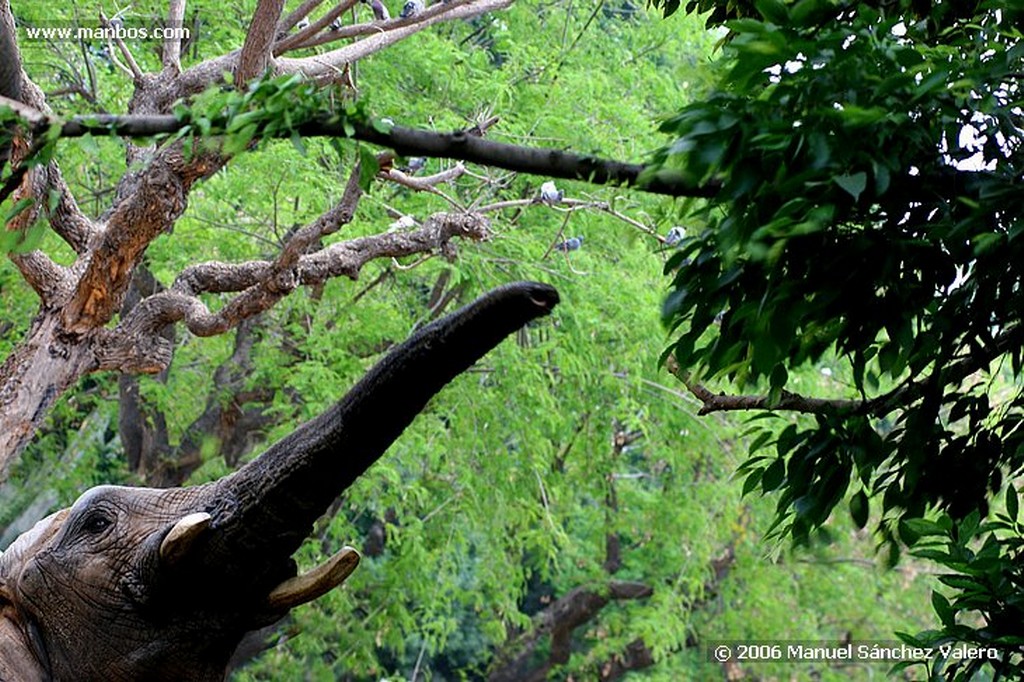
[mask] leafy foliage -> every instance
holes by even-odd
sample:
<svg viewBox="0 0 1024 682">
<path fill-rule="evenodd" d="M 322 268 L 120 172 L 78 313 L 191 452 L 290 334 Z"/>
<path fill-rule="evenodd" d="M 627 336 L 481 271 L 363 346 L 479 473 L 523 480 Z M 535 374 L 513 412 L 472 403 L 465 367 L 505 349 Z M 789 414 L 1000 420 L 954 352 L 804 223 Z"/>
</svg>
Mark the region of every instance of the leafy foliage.
<svg viewBox="0 0 1024 682">
<path fill-rule="evenodd" d="M 918 581 L 856 565 L 833 565 L 834 556 L 861 553 L 866 540 L 852 528 L 831 538 L 808 532 L 812 559 L 798 565 L 762 562 L 756 534 L 772 511 L 761 499 L 739 503 L 729 476 L 742 456 L 733 422 L 700 420 L 654 367 L 663 256 L 648 237 L 600 215 L 543 208 L 494 215 L 495 240 L 463 251 L 455 264 L 405 262 L 368 266 L 359 284 L 338 281 L 290 296 L 262 320 L 246 388 L 270 388 L 273 424 L 253 438 L 272 439 L 319 412 L 370 365 L 381 349 L 430 317 L 428 294 L 442 276 L 462 299 L 518 276 L 553 281 L 565 299 L 554 321 L 525 330 L 517 345 L 508 343 L 434 401 L 391 453 L 350 490 L 297 558 L 308 565 L 345 543 L 364 546 L 383 528 L 384 550 L 365 560 L 346 587 L 301 610 L 274 637 L 281 643 L 235 674 L 237 679 L 373 679 L 418 673 L 436 679 L 477 678 L 551 600 L 581 585 L 599 587 L 609 578 L 603 564 L 610 532 L 622 540 L 622 566 L 616 576 L 654 585 L 650 600 L 612 604 L 574 636 L 572 657 L 555 675 L 589 680 L 628 643 L 641 636 L 657 661 L 644 675 L 653 680 L 701 679 L 718 674 L 692 640 L 752 638 L 884 637 L 893 623 L 917 622 Z M 507 12 L 424 32 L 359 64 L 357 83 L 368 108 L 406 124 L 449 129 L 500 114 L 499 136 L 635 159 L 652 147 L 658 118 L 711 89 L 702 61 L 717 36 L 696 30 L 697 22 L 682 16 L 653 22 L 630 4 L 518 3 Z M 195 190 L 172 238 L 162 237 L 146 251 L 147 266 L 163 284 L 194 261 L 271 258 L 287 230 L 310 221 L 338 201 L 345 171 L 367 155 L 351 143 L 267 141 L 256 154 L 239 154 L 225 170 Z M 35 443 L 14 482 L 35 493 L 63 473 L 61 500 L 96 482 L 125 482 L 128 476 L 111 458 L 119 447 L 111 418 L 118 389 L 106 378 L 59 404 L 49 432 Z M 294 81 L 264 81 L 248 92 L 212 91 L 187 111 L 196 133 L 229 131 L 229 150 L 246 150 L 265 125 L 293 125 L 327 100 Z M 218 394 L 213 371 L 232 351 L 230 337 L 202 339 L 176 338 L 173 372 L 141 381 L 141 393 L 177 442 L 209 396 Z M 84 204 L 98 214 L 112 177 L 124 172 L 122 147 L 115 140 L 95 139 L 62 146 L 61 167 Z M 392 222 L 394 210 L 420 218 L 446 205 L 435 195 L 374 186 L 343 238 L 382 232 Z M 255 3 L 219 4 L 189 2 L 207 22 L 189 58 L 196 61 L 235 48 Z M 463 202 L 512 200 L 535 195 L 540 180 L 477 171 L 446 190 Z M 846 491 L 841 476 L 864 454 L 852 445 L 806 456 L 805 471 L 845 462 L 838 474 L 809 481 L 800 496 L 820 495 L 819 515 Z M 783 453 L 750 470 L 764 490 L 787 489 L 787 452 L 811 438 L 795 427 L 782 437 Z M 0 277 L 6 317 L 25 328 L 33 313 L 30 294 L 5 265 Z M 609 192 L 607 200 L 663 231 L 675 222 L 674 208 Z M 130 92 L 113 68 L 98 68 L 95 110 L 122 110 Z M 735 548 L 737 563 L 719 595 L 709 587 L 709 567 L 727 545 Z M 762 373 L 778 390 L 805 382 L 807 373 L 776 360 Z M 19 20 L 69 19 L 71 8 L 18 3 Z M 548 251 L 567 229 L 587 235 L 586 247 L 566 258 Z M 853 205 L 860 181 L 856 171 L 821 191 Z M 210 448 L 194 482 L 223 476 L 231 467 Z M 643 434 L 636 446 L 617 455 L 609 444 L 620 430 Z M 874 448 L 877 439 L 863 414 L 861 426 L 833 420 Z M 146 44 L 131 44 L 143 67 L 160 67 Z M 866 492 L 851 509 L 859 527 L 869 514 Z M 53 99 L 57 111 L 80 113 L 81 100 Z M 53 91 L 66 84 L 63 71 L 44 76 Z M 44 59 L 44 46 L 29 45 L 29 63 Z M 133 4 L 134 11 L 159 11 L 154 1 Z M 43 236 L 45 250 L 61 254 L 53 236 Z M 567 196 L 584 196 L 582 185 L 566 185 Z M 215 311 L 222 300 L 209 294 L 204 301 Z M 96 67 L 103 53 L 83 51 Z M 429 160 L 428 171 L 447 165 Z"/>
<path fill-rule="evenodd" d="M 896 557 L 898 540 L 913 542 L 907 523 L 940 508 L 952 519 L 980 518 L 988 512 L 988 497 L 1024 469 L 1020 424 L 1024 402 L 1018 383 L 1022 361 L 1021 302 L 1022 214 L 1019 74 L 1024 66 L 1018 3 L 853 3 L 804 0 L 800 2 L 697 3 L 729 30 L 719 90 L 684 109 L 661 126 L 676 139 L 656 154 L 657 163 L 694 181 L 721 187 L 716 197 L 692 213 L 701 223 L 666 266 L 674 289 L 664 305 L 665 318 L 679 334 L 670 351 L 691 376 L 728 379 L 739 384 L 768 385 L 770 400 L 779 401 L 794 370 L 838 356 L 846 360 L 857 400 L 822 410 L 812 419 L 789 424 L 772 439 L 777 457 L 758 456 L 744 464 L 745 490 L 779 491 L 776 528 L 800 541 L 826 521 L 854 483 L 850 511 L 858 525 L 865 525 L 873 497 L 880 530 Z M 996 559 L 1004 545 L 986 544 L 985 555 Z M 989 635 L 998 641 L 1005 621 L 996 619 Z M 947 617 L 945 635 L 958 636 Z"/>
</svg>

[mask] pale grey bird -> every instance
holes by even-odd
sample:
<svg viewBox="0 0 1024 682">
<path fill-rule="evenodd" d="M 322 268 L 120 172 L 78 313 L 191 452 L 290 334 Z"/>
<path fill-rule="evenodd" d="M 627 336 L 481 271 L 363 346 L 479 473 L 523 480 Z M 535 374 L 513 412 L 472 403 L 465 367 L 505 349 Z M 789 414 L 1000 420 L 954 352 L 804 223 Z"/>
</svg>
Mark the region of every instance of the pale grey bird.
<svg viewBox="0 0 1024 682">
<path fill-rule="evenodd" d="M 542 201 L 549 203 L 558 203 L 562 201 L 564 197 L 564 192 L 558 189 L 553 181 L 549 181 L 542 184 L 540 192 L 540 197 Z"/>
<path fill-rule="evenodd" d="M 409 157 L 407 165 L 400 167 L 400 170 L 405 173 L 411 175 L 416 173 L 423 169 L 426 165 L 427 161 L 426 157 Z"/>
<path fill-rule="evenodd" d="M 406 18 L 414 16 L 424 11 L 425 5 L 423 0 L 408 0 L 404 5 L 399 16 L 402 18 Z"/>
<path fill-rule="evenodd" d="M 668 246 L 676 246 L 685 236 L 685 229 L 680 226 L 673 226 L 668 232 L 665 237 L 664 243 Z"/>
<path fill-rule="evenodd" d="M 584 240 L 583 236 L 570 237 L 565 241 L 555 245 L 555 250 L 565 252 L 573 251 L 577 250 L 581 247 Z"/>
<path fill-rule="evenodd" d="M 377 21 L 385 21 L 391 19 L 390 13 L 386 6 L 379 0 L 370 0 L 369 4 Z"/>
</svg>

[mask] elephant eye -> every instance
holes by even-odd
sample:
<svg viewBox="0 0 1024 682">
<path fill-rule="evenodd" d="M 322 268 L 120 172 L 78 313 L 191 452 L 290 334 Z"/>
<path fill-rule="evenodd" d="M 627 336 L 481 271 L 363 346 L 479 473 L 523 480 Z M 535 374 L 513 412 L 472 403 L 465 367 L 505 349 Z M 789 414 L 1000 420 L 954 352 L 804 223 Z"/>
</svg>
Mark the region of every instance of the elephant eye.
<svg viewBox="0 0 1024 682">
<path fill-rule="evenodd" d="M 94 535 L 101 533 L 111 526 L 114 522 L 107 515 L 98 513 L 88 515 L 82 524 L 82 528 L 85 533 Z"/>
</svg>

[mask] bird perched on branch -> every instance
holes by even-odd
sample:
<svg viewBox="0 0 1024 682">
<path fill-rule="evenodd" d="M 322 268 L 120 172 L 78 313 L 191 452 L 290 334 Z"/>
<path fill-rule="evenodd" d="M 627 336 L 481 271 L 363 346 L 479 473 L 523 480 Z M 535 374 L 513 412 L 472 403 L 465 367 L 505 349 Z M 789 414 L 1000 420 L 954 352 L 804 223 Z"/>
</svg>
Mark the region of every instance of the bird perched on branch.
<svg viewBox="0 0 1024 682">
<path fill-rule="evenodd" d="M 406 18 L 414 16 L 420 13 L 426 8 L 423 0 L 408 0 L 404 5 L 399 16 L 402 18 Z"/>
<path fill-rule="evenodd" d="M 390 13 L 386 6 L 379 0 L 371 0 L 370 5 L 375 17 L 379 21 L 385 21 L 391 19 Z"/>
<path fill-rule="evenodd" d="M 540 196 L 541 200 L 548 203 L 558 203 L 562 201 L 564 197 L 564 192 L 558 189 L 553 181 L 549 181 L 541 184 Z"/>
<path fill-rule="evenodd" d="M 565 241 L 555 245 L 555 250 L 565 252 L 578 250 L 582 245 L 584 239 L 583 235 L 569 238 Z"/>
<path fill-rule="evenodd" d="M 665 237 L 664 243 L 668 246 L 676 246 L 685 236 L 685 229 L 680 226 L 673 226 L 668 232 Z"/>
<path fill-rule="evenodd" d="M 390 14 L 386 6 L 379 0 L 361 0 L 364 4 L 368 4 L 373 12 L 376 21 L 385 21 L 391 18 Z"/>
<path fill-rule="evenodd" d="M 421 170 L 426 166 L 427 160 L 425 157 L 409 157 L 407 165 L 401 167 L 398 169 L 409 175 L 413 175 Z"/>
</svg>

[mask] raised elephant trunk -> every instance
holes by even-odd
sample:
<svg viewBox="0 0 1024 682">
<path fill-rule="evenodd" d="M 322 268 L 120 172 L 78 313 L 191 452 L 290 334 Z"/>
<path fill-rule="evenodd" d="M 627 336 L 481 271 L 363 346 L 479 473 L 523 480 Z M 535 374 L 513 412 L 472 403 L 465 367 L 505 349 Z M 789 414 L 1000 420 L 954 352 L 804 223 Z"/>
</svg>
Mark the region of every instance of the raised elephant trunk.
<svg viewBox="0 0 1024 682">
<path fill-rule="evenodd" d="M 255 558 L 289 557 L 309 534 L 312 525 L 336 497 L 380 457 L 440 389 L 482 357 L 502 339 L 531 320 L 549 312 L 558 301 L 557 291 L 545 284 L 519 283 L 496 289 L 453 314 L 426 327 L 389 352 L 344 398 L 322 415 L 306 423 L 231 476 L 215 483 L 210 493 L 213 534 L 203 562 L 211 566 L 226 566 L 241 562 L 250 569 Z"/>
<path fill-rule="evenodd" d="M 359 554 L 346 547 L 319 568 L 297 577 L 291 556 L 333 500 L 379 458 L 435 393 L 516 329 L 551 310 L 559 302 L 556 290 L 543 284 L 519 283 L 494 290 L 470 305 L 425 328 L 389 352 L 344 398 L 321 416 L 305 424 L 230 477 L 206 485 L 165 490 L 103 486 L 86 491 L 71 508 L 52 515 L 18 539 L 0 559 L 0 679 L 39 680 L 220 680 L 229 658 L 245 632 L 275 621 L 296 605 L 314 599 L 341 582 L 356 566 Z M 82 633 L 107 633 L 109 637 L 82 638 Z"/>
</svg>

